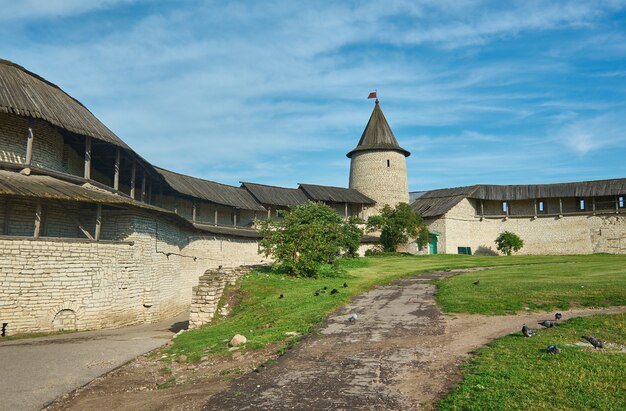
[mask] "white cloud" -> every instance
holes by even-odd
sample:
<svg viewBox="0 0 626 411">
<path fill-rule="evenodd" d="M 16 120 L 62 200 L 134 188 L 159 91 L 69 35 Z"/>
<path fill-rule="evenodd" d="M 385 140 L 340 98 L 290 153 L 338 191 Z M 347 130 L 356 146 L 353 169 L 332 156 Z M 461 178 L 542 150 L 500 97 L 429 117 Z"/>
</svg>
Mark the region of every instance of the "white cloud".
<svg viewBox="0 0 626 411">
<path fill-rule="evenodd" d="M 556 135 L 559 140 L 569 149 L 581 155 L 584 155 L 593 151 L 613 147 L 623 147 L 626 143 L 626 122 L 623 121 L 626 116 L 626 112 L 611 112 L 606 114 L 588 118 L 578 119 L 563 125 Z"/>
</svg>

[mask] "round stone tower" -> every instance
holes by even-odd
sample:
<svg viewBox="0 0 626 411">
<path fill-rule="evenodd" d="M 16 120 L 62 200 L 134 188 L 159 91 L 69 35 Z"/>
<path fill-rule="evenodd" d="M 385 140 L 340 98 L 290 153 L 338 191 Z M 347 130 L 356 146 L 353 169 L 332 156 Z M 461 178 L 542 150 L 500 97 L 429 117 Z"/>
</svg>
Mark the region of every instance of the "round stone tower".
<svg viewBox="0 0 626 411">
<path fill-rule="evenodd" d="M 374 214 L 386 204 L 394 206 L 401 202 L 409 203 L 408 184 L 406 165 L 406 159 L 411 153 L 400 147 L 380 107 L 377 98 L 373 112 L 357 146 L 347 154 L 351 161 L 349 187 L 356 189 L 376 202 L 375 208 L 365 214 L 370 215 Z"/>
</svg>

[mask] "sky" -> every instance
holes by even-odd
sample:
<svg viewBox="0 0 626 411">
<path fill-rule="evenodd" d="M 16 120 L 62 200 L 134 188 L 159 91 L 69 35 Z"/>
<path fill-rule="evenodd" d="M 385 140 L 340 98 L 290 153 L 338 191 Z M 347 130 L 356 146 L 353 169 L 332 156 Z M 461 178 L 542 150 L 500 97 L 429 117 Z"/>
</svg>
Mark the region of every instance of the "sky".
<svg viewBox="0 0 626 411">
<path fill-rule="evenodd" d="M 356 145 L 374 107 L 368 93 L 377 89 L 382 109 L 400 145 L 412 153 L 407 162 L 410 191 L 478 184 L 519 184 L 550 183 L 626 177 L 626 1 L 474 1 L 470 0 L 348 1 L 256 1 L 26 0 L 0 0 L 0 57 L 19 64 L 53 82 L 84 105 L 138 153 L 155 165 L 206 179 L 236 185 L 243 181 L 291 187 L 301 183 L 348 186 L 349 159 L 344 155 Z"/>
</svg>

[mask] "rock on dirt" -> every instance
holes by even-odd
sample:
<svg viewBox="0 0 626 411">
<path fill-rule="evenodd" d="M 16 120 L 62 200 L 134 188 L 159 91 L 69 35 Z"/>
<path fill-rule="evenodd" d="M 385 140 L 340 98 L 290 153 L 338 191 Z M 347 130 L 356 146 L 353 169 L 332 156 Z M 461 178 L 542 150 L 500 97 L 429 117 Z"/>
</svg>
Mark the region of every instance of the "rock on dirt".
<svg viewBox="0 0 626 411">
<path fill-rule="evenodd" d="M 238 347 L 243 345 L 247 342 L 247 338 L 244 336 L 240 334 L 236 334 L 231 340 L 230 339 L 229 346 L 234 347 Z"/>
</svg>

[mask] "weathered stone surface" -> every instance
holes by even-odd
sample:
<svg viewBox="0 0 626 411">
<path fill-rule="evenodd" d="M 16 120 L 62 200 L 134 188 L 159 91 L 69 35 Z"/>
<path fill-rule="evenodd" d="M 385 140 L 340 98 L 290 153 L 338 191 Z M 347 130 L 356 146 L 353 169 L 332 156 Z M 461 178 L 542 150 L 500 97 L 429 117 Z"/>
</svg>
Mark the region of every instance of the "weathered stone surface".
<svg viewBox="0 0 626 411">
<path fill-rule="evenodd" d="M 243 345 L 247 342 L 247 338 L 244 336 L 240 334 L 237 334 L 230 340 L 229 345 L 232 347 L 239 347 Z"/>
</svg>

